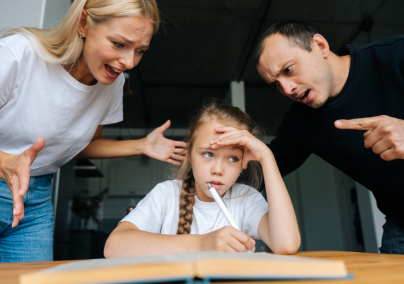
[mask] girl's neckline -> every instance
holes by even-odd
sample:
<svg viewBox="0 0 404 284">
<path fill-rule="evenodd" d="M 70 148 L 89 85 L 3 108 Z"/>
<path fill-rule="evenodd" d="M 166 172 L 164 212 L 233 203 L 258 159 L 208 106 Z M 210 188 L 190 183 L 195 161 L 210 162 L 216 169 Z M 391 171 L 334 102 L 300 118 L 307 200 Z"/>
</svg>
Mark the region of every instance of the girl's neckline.
<svg viewBox="0 0 404 284">
<path fill-rule="evenodd" d="M 215 201 L 209 202 L 201 201 L 195 194 L 195 202 L 194 207 L 197 207 L 203 209 L 220 209 L 218 205 Z M 225 204 L 227 205 L 225 201 L 225 198 L 230 198 L 230 192 L 232 188 L 231 186 L 226 192 L 224 196 L 223 197 Z"/>
</svg>

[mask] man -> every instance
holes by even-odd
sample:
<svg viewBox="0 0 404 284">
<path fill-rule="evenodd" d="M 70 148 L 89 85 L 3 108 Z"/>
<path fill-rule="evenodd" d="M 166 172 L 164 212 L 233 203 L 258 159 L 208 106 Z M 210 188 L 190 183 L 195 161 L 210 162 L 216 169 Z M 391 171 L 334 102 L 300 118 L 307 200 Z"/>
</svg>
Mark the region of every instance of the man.
<svg viewBox="0 0 404 284">
<path fill-rule="evenodd" d="M 404 56 L 404 36 L 392 37 L 368 44 L 343 46 L 334 53 L 330 51 L 328 43 L 319 33 L 305 24 L 297 22 L 281 22 L 270 27 L 262 36 L 257 46 L 254 59 L 260 76 L 272 87 L 276 88 L 283 94 L 296 102 L 285 116 L 279 130 L 279 135 L 269 146 L 273 152 L 283 176 L 295 170 L 313 153 L 317 155 L 372 191 L 377 201 L 378 207 L 386 216 L 381 252 L 404 254 L 404 175 L 404 133 Z"/>
</svg>

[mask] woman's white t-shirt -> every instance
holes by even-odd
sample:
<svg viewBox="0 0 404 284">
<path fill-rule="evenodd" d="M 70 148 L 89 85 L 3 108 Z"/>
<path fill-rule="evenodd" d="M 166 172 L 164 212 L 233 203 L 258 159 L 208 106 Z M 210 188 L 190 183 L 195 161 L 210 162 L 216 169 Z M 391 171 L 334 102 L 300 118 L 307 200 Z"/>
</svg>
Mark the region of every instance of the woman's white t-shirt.
<svg viewBox="0 0 404 284">
<path fill-rule="evenodd" d="M 122 97 L 124 80 L 123 73 L 118 77 L 113 84 L 109 85 L 96 84 L 92 86 L 84 85 L 73 78 L 61 65 L 47 63 L 34 50 L 30 42 L 25 36 L 19 34 L 0 39 L 0 151 L 16 155 L 21 153 L 28 148 L 41 136 L 45 138 L 45 147 L 38 155 L 31 167 L 31 176 L 35 176 L 52 173 L 79 153 L 89 144 L 98 126 L 123 121 Z"/>
<path fill-rule="evenodd" d="M 133 224 L 143 231 L 162 234 L 175 235 L 178 229 L 179 213 L 179 205 L 181 189 L 181 181 L 175 180 L 170 180 L 159 184 L 143 199 L 139 203 L 121 222 L 126 221 Z M 260 239 L 257 232 L 259 223 L 264 214 L 268 212 L 268 207 L 267 203 L 263 197 L 257 190 L 246 185 L 236 183 L 226 193 L 223 199 L 232 217 L 241 230 L 255 239 Z M 195 195 L 195 203 L 193 209 L 193 221 L 191 225 L 191 234 L 205 234 L 230 225 L 221 211 L 216 202 L 206 202 L 200 201 Z"/>
</svg>

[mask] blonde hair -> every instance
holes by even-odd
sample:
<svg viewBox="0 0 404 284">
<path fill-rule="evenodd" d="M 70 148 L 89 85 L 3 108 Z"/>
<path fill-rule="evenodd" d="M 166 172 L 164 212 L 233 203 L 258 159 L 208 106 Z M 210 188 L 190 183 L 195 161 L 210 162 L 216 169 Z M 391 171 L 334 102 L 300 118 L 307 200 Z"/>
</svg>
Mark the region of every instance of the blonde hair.
<svg viewBox="0 0 404 284">
<path fill-rule="evenodd" d="M 12 28 L 6 31 L 2 37 L 6 37 L 11 35 L 20 33 L 26 36 L 30 41 L 37 54 L 50 63 L 66 65 L 74 64 L 78 59 L 82 52 L 84 43 L 77 31 L 81 17 L 83 8 L 87 11 L 88 15 L 87 20 L 88 25 L 93 27 L 97 24 L 110 20 L 115 17 L 128 16 L 135 16 L 144 17 L 150 20 L 154 25 L 154 31 L 157 32 L 159 25 L 159 13 L 155 0 L 75 0 L 70 7 L 62 19 L 51 28 L 42 30 L 37 28 L 21 27 Z"/>
<path fill-rule="evenodd" d="M 238 108 L 230 105 L 224 105 L 219 99 L 211 99 L 204 102 L 203 107 L 191 118 L 188 137 L 186 138 L 187 146 L 187 153 L 183 163 L 177 174 L 177 179 L 182 181 L 179 207 L 180 207 L 178 227 L 177 234 L 189 234 L 193 218 L 193 206 L 195 202 L 196 189 L 195 188 L 195 181 L 192 168 L 190 166 L 190 155 L 200 128 L 203 124 L 215 121 L 219 121 L 236 128 L 248 131 L 256 137 L 262 135 L 260 130 L 249 116 Z M 262 174 L 259 162 L 255 161 L 249 161 L 247 169 L 247 176 L 250 180 L 250 186 L 256 188 L 260 188 L 262 178 Z"/>
</svg>

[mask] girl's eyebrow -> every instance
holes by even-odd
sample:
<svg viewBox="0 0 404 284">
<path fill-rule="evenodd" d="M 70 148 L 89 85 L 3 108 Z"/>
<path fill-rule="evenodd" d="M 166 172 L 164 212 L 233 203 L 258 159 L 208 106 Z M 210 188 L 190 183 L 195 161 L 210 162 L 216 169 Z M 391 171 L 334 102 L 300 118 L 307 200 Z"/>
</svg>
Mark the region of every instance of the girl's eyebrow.
<svg viewBox="0 0 404 284">
<path fill-rule="evenodd" d="M 215 150 L 210 147 L 198 147 L 198 150 Z"/>
<path fill-rule="evenodd" d="M 217 149 L 213 149 L 210 147 L 198 147 L 198 150 L 208 150 L 213 151 Z M 242 147 L 240 146 L 235 145 L 235 146 L 232 147 L 231 150 L 239 150 L 243 151 Z"/>
</svg>

